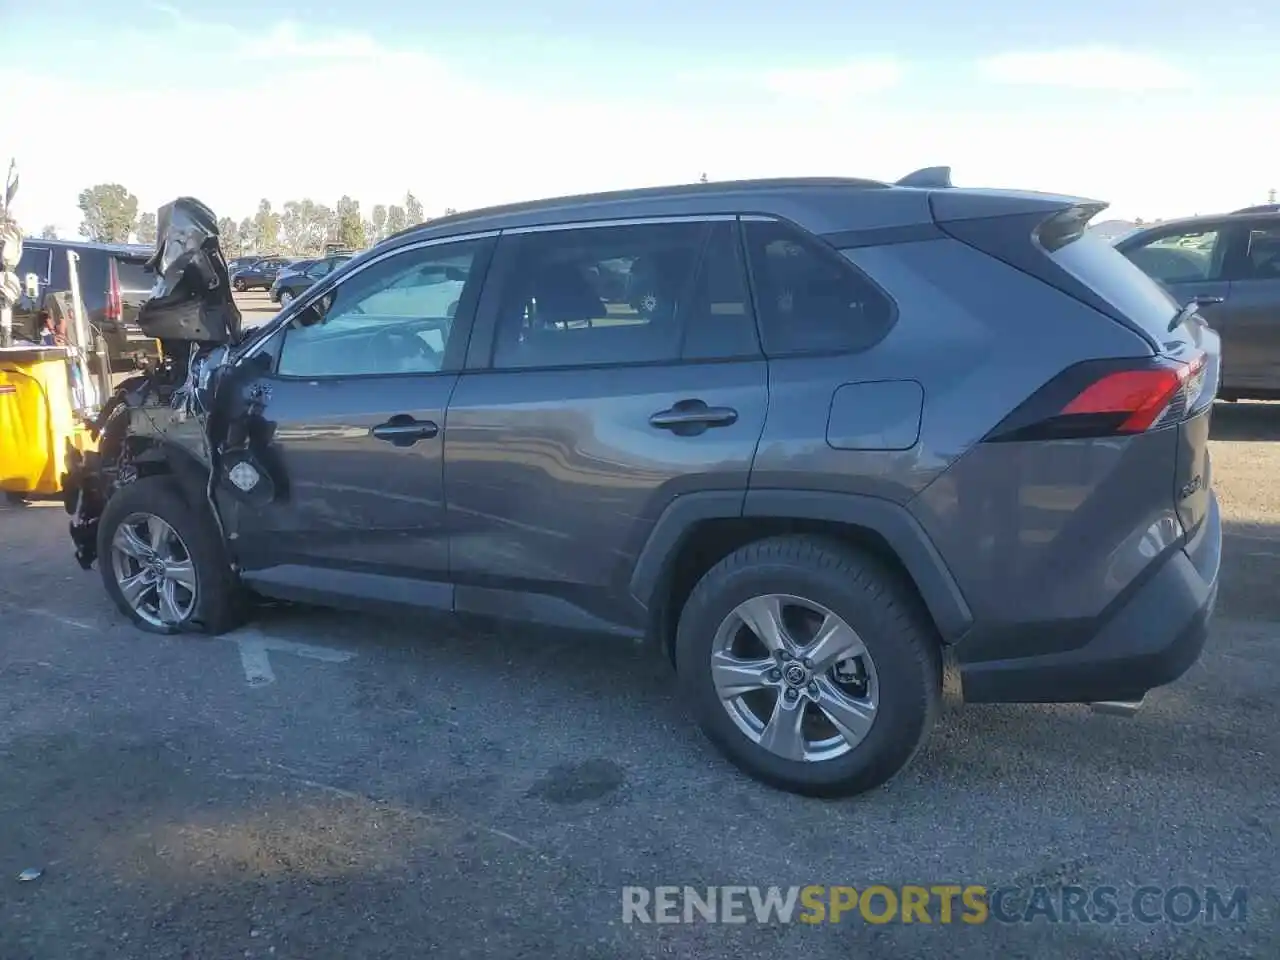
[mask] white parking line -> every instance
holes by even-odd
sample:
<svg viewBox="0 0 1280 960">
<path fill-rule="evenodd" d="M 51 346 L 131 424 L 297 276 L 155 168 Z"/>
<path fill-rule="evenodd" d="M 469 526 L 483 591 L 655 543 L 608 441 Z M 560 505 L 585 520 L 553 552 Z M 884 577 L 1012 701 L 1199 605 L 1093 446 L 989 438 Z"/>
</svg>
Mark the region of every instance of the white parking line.
<svg viewBox="0 0 1280 960">
<path fill-rule="evenodd" d="M 88 631 L 102 629 L 97 626 L 63 616 L 43 609 L 27 607 L 0 600 L 0 610 L 4 610 L 52 620 L 65 625 Z"/>
<path fill-rule="evenodd" d="M 237 644 L 246 681 L 251 686 L 261 686 L 275 683 L 275 677 L 269 657 L 270 652 L 280 652 L 329 663 L 341 663 L 349 661 L 355 657 L 355 652 L 300 643 L 267 635 L 255 629 L 243 629 L 224 637 Z"/>
</svg>

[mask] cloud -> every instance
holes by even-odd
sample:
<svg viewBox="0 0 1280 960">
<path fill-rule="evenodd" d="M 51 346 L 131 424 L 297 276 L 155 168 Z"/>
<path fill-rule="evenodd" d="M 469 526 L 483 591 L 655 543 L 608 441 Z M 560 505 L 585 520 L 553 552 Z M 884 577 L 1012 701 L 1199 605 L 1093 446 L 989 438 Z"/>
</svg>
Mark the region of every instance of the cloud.
<svg viewBox="0 0 1280 960">
<path fill-rule="evenodd" d="M 854 96 L 882 92 L 900 84 L 906 72 L 903 64 L 893 58 L 870 58 L 831 66 L 769 70 L 763 74 L 762 81 L 765 88 L 777 95 L 825 100 L 844 99 Z"/>
<path fill-rule="evenodd" d="M 1149 91 L 1190 89 L 1196 84 L 1193 74 L 1179 65 L 1154 54 L 1111 47 L 1093 46 L 1053 50 L 1008 52 L 978 62 L 979 73 L 989 80 L 1007 84 L 1045 86 L 1082 90 Z"/>
</svg>

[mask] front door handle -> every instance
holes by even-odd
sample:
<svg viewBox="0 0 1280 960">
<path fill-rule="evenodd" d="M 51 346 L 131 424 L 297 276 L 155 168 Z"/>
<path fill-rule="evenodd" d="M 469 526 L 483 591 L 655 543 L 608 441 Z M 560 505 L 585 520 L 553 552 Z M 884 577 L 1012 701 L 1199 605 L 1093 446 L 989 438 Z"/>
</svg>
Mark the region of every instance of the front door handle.
<svg viewBox="0 0 1280 960">
<path fill-rule="evenodd" d="M 650 425 L 656 428 L 670 430 L 680 436 L 698 435 L 711 427 L 729 426 L 736 422 L 738 415 L 737 411 L 728 407 L 710 407 L 701 399 L 681 400 L 670 408 L 653 414 L 649 419 Z"/>
<path fill-rule="evenodd" d="M 370 432 L 373 437 L 393 444 L 398 447 L 409 447 L 420 440 L 434 438 L 438 433 L 438 427 L 435 422 L 418 420 L 409 415 L 401 414 L 391 417 L 387 422 L 373 427 Z"/>
</svg>

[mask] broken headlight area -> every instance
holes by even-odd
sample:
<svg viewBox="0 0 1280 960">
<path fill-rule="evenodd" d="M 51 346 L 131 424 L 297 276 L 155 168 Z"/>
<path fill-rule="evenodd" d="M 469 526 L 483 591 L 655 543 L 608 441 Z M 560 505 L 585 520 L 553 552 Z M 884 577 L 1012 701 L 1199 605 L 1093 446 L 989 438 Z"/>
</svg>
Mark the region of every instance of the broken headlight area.
<svg viewBox="0 0 1280 960">
<path fill-rule="evenodd" d="M 273 429 L 263 416 L 270 392 L 252 380 L 252 371 L 232 365 L 233 350 L 241 338 L 241 316 L 234 301 L 213 212 L 197 200 L 182 197 L 159 210 L 157 244 L 148 266 L 157 276 L 150 298 L 140 306 L 137 323 L 145 334 L 161 341 L 161 359 L 153 368 L 119 385 L 89 428 L 98 449 L 92 452 L 68 451 L 64 499 L 78 562 L 87 569 L 96 561 L 98 521 L 113 492 L 141 477 L 157 473 L 179 474 L 190 495 L 206 500 L 220 529 L 223 525 L 214 493 L 215 486 L 246 505 L 259 506 L 271 501 L 283 491 L 280 471 L 269 450 Z"/>
</svg>

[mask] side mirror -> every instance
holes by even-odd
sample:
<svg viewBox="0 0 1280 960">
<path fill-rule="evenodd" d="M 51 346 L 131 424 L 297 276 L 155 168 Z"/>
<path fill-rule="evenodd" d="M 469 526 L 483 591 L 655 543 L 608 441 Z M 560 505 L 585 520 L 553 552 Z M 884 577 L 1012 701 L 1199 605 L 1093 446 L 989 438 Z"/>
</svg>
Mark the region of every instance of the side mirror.
<svg viewBox="0 0 1280 960">
<path fill-rule="evenodd" d="M 28 272 L 24 278 L 24 287 L 27 298 L 33 301 L 38 300 L 40 287 L 39 278 L 37 274 L 33 272 Z"/>
<path fill-rule="evenodd" d="M 329 293 L 310 304 L 296 315 L 292 320 L 292 325 L 296 327 L 309 327 L 323 322 L 333 302 L 333 294 Z"/>
</svg>

